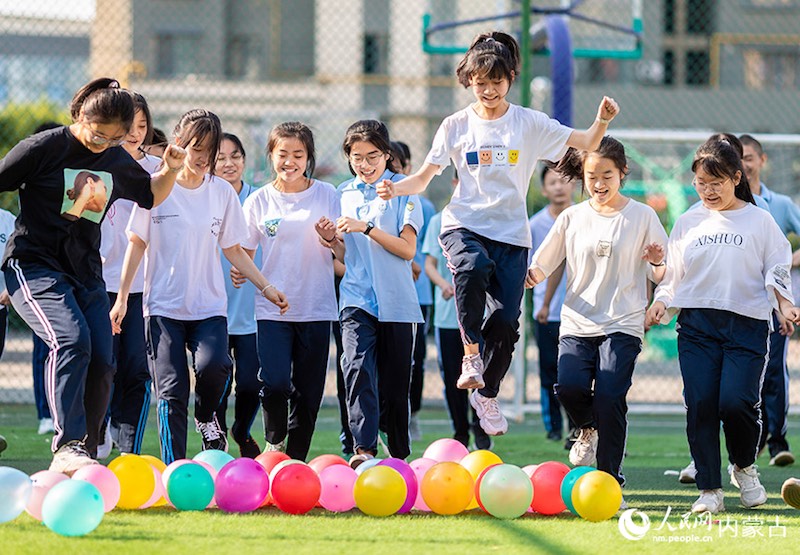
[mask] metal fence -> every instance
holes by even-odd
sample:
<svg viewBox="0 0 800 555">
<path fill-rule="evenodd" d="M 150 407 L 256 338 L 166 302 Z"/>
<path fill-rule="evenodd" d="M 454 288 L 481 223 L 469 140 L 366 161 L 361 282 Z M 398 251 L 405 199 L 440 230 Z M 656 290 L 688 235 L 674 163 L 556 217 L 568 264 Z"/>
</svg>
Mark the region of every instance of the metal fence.
<svg viewBox="0 0 800 555">
<path fill-rule="evenodd" d="M 748 132 L 764 139 L 770 161 L 765 181 L 775 190 L 797 197 L 800 183 L 800 6 L 799 0 L 598 0 L 591 1 L 444 0 L 31 0 L 24 2 L 0 1 L 0 156 L 45 120 L 68 122 L 67 105 L 73 92 L 93 76 L 110 75 L 147 97 L 157 126 L 169 133 L 183 111 L 203 106 L 219 114 L 225 129 L 241 137 L 248 153 L 246 180 L 259 185 L 271 178 L 264 152 L 267 132 L 276 122 L 302 120 L 314 129 L 318 150 L 317 177 L 337 184 L 350 176 L 340 146 L 347 125 L 360 118 L 379 118 L 387 123 L 394 138 L 410 145 L 414 167 L 422 160 L 442 118 L 469 103 L 471 95 L 455 82 L 454 69 L 463 49 L 477 32 L 498 28 L 516 35 L 529 54 L 510 96 L 549 113 L 563 109 L 576 127 L 588 126 L 604 93 L 618 100 L 623 110 L 612 126 L 628 147 L 631 168 L 628 189 L 668 216 L 675 186 L 691 182 L 685 160 L 711 131 Z M 641 358 L 631 399 L 648 403 L 680 403 L 680 383 L 669 331 L 653 334 Z M 31 402 L 30 332 L 12 315 L 5 353 L 0 361 L 0 402 Z M 535 346 L 528 334 L 526 388 L 516 388 L 520 374 L 507 380 L 502 395 L 518 404 L 539 399 Z M 441 400 L 441 387 L 431 346 L 425 397 Z M 440 209 L 449 195 L 449 175 L 443 175 L 429 188 L 429 196 Z M 572 42 L 566 56 L 554 33 L 566 27 Z M 0 206 L 16 212 L 16 193 L 0 193 Z M 543 205 L 534 182 L 529 199 L 531 213 Z M 789 367 L 799 369 L 796 340 L 791 342 Z"/>
</svg>

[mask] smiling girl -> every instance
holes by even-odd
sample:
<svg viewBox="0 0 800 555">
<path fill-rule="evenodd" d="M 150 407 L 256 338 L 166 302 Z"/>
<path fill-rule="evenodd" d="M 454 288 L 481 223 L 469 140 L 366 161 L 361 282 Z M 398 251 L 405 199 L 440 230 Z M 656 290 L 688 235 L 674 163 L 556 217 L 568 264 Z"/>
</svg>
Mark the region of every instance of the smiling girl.
<svg viewBox="0 0 800 555">
<path fill-rule="evenodd" d="M 791 246 L 769 212 L 756 207 L 744 172 L 740 155 L 728 140 L 711 139 L 698 149 L 693 162 L 694 184 L 702 204 L 689 210 L 677 220 L 670 236 L 668 247 L 669 267 L 646 315 L 648 325 L 666 324 L 677 311 L 678 352 L 687 410 L 687 434 L 691 452 L 697 471 L 695 481 L 701 493 L 690 509 L 695 513 L 724 511 L 719 434 L 720 421 L 723 426 L 729 459 L 733 464 L 732 478 L 739 484 L 741 504 L 749 508 L 766 503 L 767 495 L 754 465 L 763 431 L 761 416 L 761 390 L 766 368 L 770 327 L 773 309 L 794 323 L 800 322 L 800 310 L 794 306 L 790 280 Z"/>
<path fill-rule="evenodd" d="M 568 179 L 582 180 L 589 199 L 566 209 L 559 215 L 545 239 L 533 256 L 525 285 L 531 287 L 541 282 L 566 260 L 566 292 L 561 314 L 558 353 L 556 395 L 569 416 L 580 430 L 580 435 L 570 451 L 569 460 L 575 466 L 593 465 L 596 459 L 597 468 L 611 474 L 623 485 L 622 464 L 627 433 L 627 393 L 631 385 L 635 361 L 640 351 L 644 332 L 644 315 L 648 299 L 648 280 L 657 283 L 663 278 L 666 234 L 654 210 L 621 194 L 622 181 L 628 171 L 624 148 L 617 140 L 607 136 L 602 139 L 598 149 L 590 152 L 570 150 L 556 168 Z"/>
<path fill-rule="evenodd" d="M 215 415 L 231 377 L 231 363 L 228 351 L 226 312 L 227 301 L 218 249 L 258 288 L 262 295 L 285 311 L 289 308 L 284 297 L 259 271 L 239 244 L 246 238 L 246 227 L 240 203 L 230 184 L 212 174 L 221 138 L 220 122 L 215 114 L 198 108 L 184 114 L 174 129 L 175 141 L 187 149 L 187 156 L 176 180 L 174 191 L 163 204 L 153 211 L 135 208 L 128 229 L 130 240 L 122 273 L 119 293 L 111 314 L 112 325 L 117 332 L 125 315 L 131 283 L 143 255 L 145 259 L 144 314 L 150 370 L 155 382 L 162 460 L 167 464 L 186 456 L 187 424 L 190 385 L 187 349 L 192 353 L 195 376 L 195 424 L 202 437 L 203 449 L 227 449 L 227 441 Z"/>
<path fill-rule="evenodd" d="M 596 120 L 587 131 L 576 131 L 536 111 L 509 103 L 506 97 L 519 71 L 519 48 L 513 37 L 500 31 L 477 36 L 456 70 L 459 83 L 472 90 L 476 102 L 443 120 L 424 163 L 416 173 L 395 183 L 386 179 L 376 188 L 383 199 L 420 193 L 453 161 L 461 181 L 443 212 L 441 241 L 454 276 L 456 305 L 464 350 L 461 373 L 456 385 L 462 389 L 475 389 L 469 397 L 485 431 L 493 436 L 506 433 L 508 425 L 496 399 L 502 381 L 509 368 L 518 334 L 520 312 L 528 255 L 531 244 L 525 201 L 530 181 L 538 159 L 558 160 L 569 146 L 591 150 L 596 148 L 609 124 L 619 111 L 618 104 L 605 96 L 598 109 Z M 486 343 L 481 357 L 479 346 L 481 336 Z"/>
</svg>

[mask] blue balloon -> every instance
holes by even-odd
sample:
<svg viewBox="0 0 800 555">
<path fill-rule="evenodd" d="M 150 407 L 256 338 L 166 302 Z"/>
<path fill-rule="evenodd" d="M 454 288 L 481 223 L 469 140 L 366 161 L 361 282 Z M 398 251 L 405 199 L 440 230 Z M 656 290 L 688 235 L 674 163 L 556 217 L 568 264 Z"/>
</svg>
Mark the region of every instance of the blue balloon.
<svg viewBox="0 0 800 555">
<path fill-rule="evenodd" d="M 13 520 L 22 513 L 27 505 L 33 490 L 33 484 L 29 477 L 23 472 L 15 468 L 7 467 L 0 467 L 0 501 L 0 523 Z"/>
<path fill-rule="evenodd" d="M 101 493 L 93 484 L 79 480 L 66 480 L 57 484 L 46 494 L 42 507 L 42 522 L 55 533 L 65 536 L 83 536 L 95 530 L 102 520 L 104 515 L 104 503 Z"/>
<path fill-rule="evenodd" d="M 176 468 L 169 477 L 167 485 L 168 497 L 176 509 L 186 511 L 202 511 L 208 506 L 214 495 L 214 482 L 208 470 L 198 463 L 187 463 Z"/>
<path fill-rule="evenodd" d="M 579 516 L 572 501 L 572 491 L 577 480 L 587 473 L 597 470 L 596 468 L 589 466 L 578 466 L 569 471 L 563 478 L 560 491 L 563 502 L 572 513 Z"/>
<path fill-rule="evenodd" d="M 205 450 L 197 454 L 193 459 L 195 461 L 199 461 L 204 462 L 210 465 L 218 472 L 220 471 L 225 464 L 234 460 L 233 456 L 221 450 L 212 449 L 208 450 Z"/>
</svg>

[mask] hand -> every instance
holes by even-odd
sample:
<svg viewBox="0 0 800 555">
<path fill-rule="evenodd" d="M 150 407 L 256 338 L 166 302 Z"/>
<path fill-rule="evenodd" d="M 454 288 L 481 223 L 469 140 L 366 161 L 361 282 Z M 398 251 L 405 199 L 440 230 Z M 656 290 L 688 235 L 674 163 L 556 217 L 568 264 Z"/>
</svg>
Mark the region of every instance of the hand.
<svg viewBox="0 0 800 555">
<path fill-rule="evenodd" d="M 619 106 L 616 101 L 612 98 L 604 96 L 599 106 L 597 114 L 597 118 L 605 120 L 609 122 L 614 119 L 614 117 L 620 112 Z"/>
<path fill-rule="evenodd" d="M 528 268 L 525 281 L 525 288 L 529 289 L 540 283 L 544 281 L 545 277 L 542 271 L 538 268 Z"/>
<path fill-rule="evenodd" d="M 795 327 L 791 321 L 787 319 L 780 313 L 776 313 L 776 315 L 779 325 L 778 331 L 783 335 L 789 338 L 794 332 Z"/>
<path fill-rule="evenodd" d="M 109 314 L 112 327 L 112 332 L 114 335 L 121 333 L 121 327 L 127 311 L 127 298 L 124 303 L 118 294 L 116 301 Z"/>
<path fill-rule="evenodd" d="M 666 313 L 666 308 L 665 304 L 661 301 L 655 301 L 650 307 L 647 311 L 645 317 L 645 324 L 648 328 L 659 324 Z"/>
<path fill-rule="evenodd" d="M 418 264 L 414 261 L 411 262 L 412 276 L 414 281 L 418 281 L 420 275 L 422 271 L 422 269 L 419 264 Z"/>
<path fill-rule="evenodd" d="M 454 296 L 454 288 L 452 284 L 448 284 L 441 288 L 441 292 L 443 299 L 448 300 Z"/>
<path fill-rule="evenodd" d="M 333 242 L 337 239 L 336 230 L 336 224 L 327 217 L 323 216 L 319 220 L 315 225 L 315 229 L 320 237 L 322 244 L 330 248 Z"/>
<path fill-rule="evenodd" d="M 0 305 L 6 306 L 10 306 L 11 304 L 11 299 L 9 294 L 7 290 L 3 290 L 0 294 Z"/>
<path fill-rule="evenodd" d="M 231 266 L 230 273 L 230 278 L 233 285 L 237 289 L 241 287 L 248 279 L 240 272 L 235 267 Z"/>
<path fill-rule="evenodd" d="M 664 247 L 657 243 L 651 243 L 644 247 L 641 258 L 654 265 L 659 265 L 663 262 L 665 255 Z"/>
<path fill-rule="evenodd" d="M 187 154 L 187 151 L 182 147 L 172 144 L 168 144 L 164 152 L 162 158 L 164 162 L 170 170 L 177 171 L 181 169 Z M 188 147 L 193 146 L 196 141 L 194 138 Z"/>
<path fill-rule="evenodd" d="M 781 308 L 781 314 L 784 318 L 792 323 L 796 324 L 800 324 L 800 308 L 793 306 L 789 305 Z"/>
<path fill-rule="evenodd" d="M 541 324 L 545 324 L 548 322 L 549 312 L 549 306 L 545 305 L 537 312 L 535 316 L 536 320 Z"/>
<path fill-rule="evenodd" d="M 89 178 L 82 189 L 78 199 L 75 200 L 75 204 L 81 201 L 85 204 L 94 196 L 95 192 L 95 182 L 93 179 Z"/>
<path fill-rule="evenodd" d="M 383 200 L 388 200 L 392 199 L 395 195 L 394 188 L 394 183 L 390 180 L 384 180 L 377 184 L 376 191 L 379 197 Z"/>
<path fill-rule="evenodd" d="M 282 315 L 286 313 L 289 308 L 289 304 L 284 294 L 273 286 L 268 288 L 262 292 L 262 295 L 268 300 L 280 308 L 280 314 Z"/>
<path fill-rule="evenodd" d="M 336 222 L 337 229 L 339 233 L 347 233 L 360 232 L 362 233 L 366 230 L 367 226 L 366 222 L 354 219 L 354 218 L 343 216 L 338 218 Z"/>
</svg>

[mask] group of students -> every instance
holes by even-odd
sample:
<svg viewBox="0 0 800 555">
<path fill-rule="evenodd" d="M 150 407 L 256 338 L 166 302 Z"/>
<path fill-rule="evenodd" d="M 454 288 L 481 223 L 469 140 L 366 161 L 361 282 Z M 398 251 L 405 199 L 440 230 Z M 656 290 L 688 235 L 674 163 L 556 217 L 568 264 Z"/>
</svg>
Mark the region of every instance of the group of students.
<svg viewBox="0 0 800 555">
<path fill-rule="evenodd" d="M 698 149 L 692 169 L 701 203 L 678 219 L 669 240 L 654 210 L 620 193 L 628 170 L 623 144 L 605 133 L 620 107 L 604 96 L 591 127 L 581 132 L 505 99 L 519 68 L 519 46 L 509 34 L 494 32 L 478 35 L 456 69 L 457 80 L 474 94 L 475 102 L 442 121 L 426 159 L 416 172 L 404 175 L 383 122 L 360 120 L 347 129 L 341 148 L 353 177 L 337 187 L 314 178 L 315 152 L 312 131 L 301 122 L 282 123 L 270 132 L 266 150 L 275 178 L 257 190 L 241 180 L 246 152 L 236 136 L 223 134 L 218 116 L 200 108 L 183 114 L 160 161 L 141 151 L 152 128 L 146 101 L 109 78 L 93 81 L 76 94 L 71 107 L 74 124 L 35 135 L 18 144 L 0 163 L 2 190 L 20 189 L 20 213 L 2 263 L 12 304 L 49 348 L 44 382 L 55 428 L 52 469 L 67 472 L 95 462 L 114 381 L 127 412 L 118 431 L 120 450 L 137 452 L 152 379 L 155 388 L 162 457 L 167 464 L 186 455 L 189 390 L 189 350 L 196 379 L 194 417 L 204 448 L 227 448 L 226 398 L 236 382 L 236 405 L 230 433 L 246 457 L 261 451 L 250 431 L 261 404 L 267 449 L 283 449 L 296 460 L 307 456 L 323 392 L 332 320 L 339 322 L 345 433 L 353 467 L 376 456 L 382 435 L 390 456 L 404 458 L 410 455 L 411 387 L 418 330 L 424 322 L 412 262 L 421 243 L 424 271 L 436 287 L 436 334 L 448 405 L 458 440 L 468 442 L 472 406 L 476 445 L 485 446 L 509 428 L 496 397 L 515 351 L 523 291 L 552 277 L 536 309 L 537 331 L 550 337 L 546 399 L 552 438 L 561 431 L 559 403 L 578 432 L 568 458 L 575 465 L 595 464 L 624 484 L 622 468 L 627 430 L 626 397 L 647 324 L 664 323 L 678 311 L 679 356 L 687 408 L 687 432 L 700 495 L 692 511 L 722 511 L 718 428 L 721 422 L 744 506 L 760 505 L 767 499 L 753 466 L 761 437 L 761 390 L 773 309 L 783 321 L 800 322 L 791 292 L 789 243 L 769 213 L 756 207 L 735 141 L 715 136 Z M 583 183 L 588 200 L 571 206 L 569 183 L 551 191 L 554 209 L 529 224 L 525 204 L 529 184 L 539 160 L 556 160 L 544 173 Z M 452 162 L 459 178 L 448 205 L 425 226 L 420 193 Z M 80 194 L 67 194 L 80 171 L 94 175 Z M 549 307 L 562 294 L 560 315 Z M 649 309 L 650 283 L 658 285 Z"/>
</svg>

